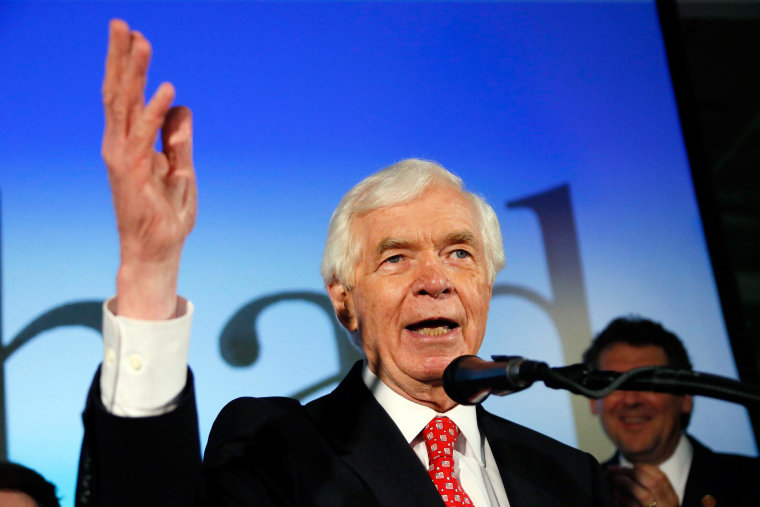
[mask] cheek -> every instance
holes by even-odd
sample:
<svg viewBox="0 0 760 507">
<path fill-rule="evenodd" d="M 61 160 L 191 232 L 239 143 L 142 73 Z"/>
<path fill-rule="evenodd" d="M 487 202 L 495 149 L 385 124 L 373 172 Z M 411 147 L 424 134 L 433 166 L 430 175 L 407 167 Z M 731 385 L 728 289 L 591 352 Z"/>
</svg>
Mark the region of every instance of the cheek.
<svg viewBox="0 0 760 507">
<path fill-rule="evenodd" d="M 660 413 L 666 414 L 668 419 L 676 420 L 680 417 L 680 413 L 681 413 L 679 400 L 673 399 L 660 400 L 660 404 L 656 407 Z"/>
<path fill-rule="evenodd" d="M 606 397 L 602 400 L 598 401 L 599 413 L 605 415 L 613 413 L 616 409 L 620 402 L 621 396 L 619 393 L 615 392 Z"/>
<path fill-rule="evenodd" d="M 379 287 L 369 284 L 363 284 L 362 286 L 355 289 L 355 302 L 357 317 L 362 328 L 375 330 L 381 327 L 391 326 L 397 320 L 393 317 L 398 313 L 398 306 L 401 300 L 399 295 L 399 291 L 386 285 Z"/>
<path fill-rule="evenodd" d="M 483 292 L 482 301 L 480 306 L 482 314 L 487 316 L 489 311 L 490 305 L 491 295 L 490 286 L 486 289 L 488 290 Z"/>
<path fill-rule="evenodd" d="M 478 299 L 476 306 L 473 310 L 473 315 L 477 318 L 478 326 L 484 332 L 486 328 L 490 304 L 490 300 L 491 300 L 489 287 L 477 295 Z"/>
<path fill-rule="evenodd" d="M 641 402 L 655 411 L 659 413 L 669 412 L 672 409 L 673 405 L 672 399 L 668 399 L 667 395 L 645 392 L 641 392 Z"/>
<path fill-rule="evenodd" d="M 455 285 L 464 305 L 467 306 L 470 312 L 478 315 L 487 314 L 490 303 L 492 291 L 492 287 L 485 283 L 469 278 Z"/>
<path fill-rule="evenodd" d="M 366 291 L 360 287 L 355 287 L 353 293 L 354 311 L 357 324 L 360 332 L 364 331 L 370 323 L 368 322 L 367 317 L 372 315 L 372 310 L 373 302 L 365 297 Z"/>
</svg>

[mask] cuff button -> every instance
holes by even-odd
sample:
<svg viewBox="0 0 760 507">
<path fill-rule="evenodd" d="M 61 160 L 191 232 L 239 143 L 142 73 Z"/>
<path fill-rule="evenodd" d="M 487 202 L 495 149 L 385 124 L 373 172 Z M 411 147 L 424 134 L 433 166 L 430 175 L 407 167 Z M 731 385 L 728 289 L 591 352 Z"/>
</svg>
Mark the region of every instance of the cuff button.
<svg viewBox="0 0 760 507">
<path fill-rule="evenodd" d="M 128 363 L 131 369 L 137 371 L 141 370 L 143 366 L 143 362 L 142 358 L 138 355 L 134 354 L 129 357 Z"/>
</svg>

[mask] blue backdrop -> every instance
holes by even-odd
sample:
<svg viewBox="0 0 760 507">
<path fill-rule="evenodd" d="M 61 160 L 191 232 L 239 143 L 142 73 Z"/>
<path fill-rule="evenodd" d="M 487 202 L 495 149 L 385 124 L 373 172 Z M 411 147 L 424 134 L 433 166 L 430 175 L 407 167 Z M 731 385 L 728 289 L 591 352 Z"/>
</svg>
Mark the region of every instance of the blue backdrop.
<svg viewBox="0 0 760 507">
<path fill-rule="evenodd" d="M 324 302 L 318 269 L 329 216 L 343 193 L 364 176 L 399 159 L 414 156 L 436 160 L 459 175 L 494 206 L 502 223 L 508 267 L 499 275 L 482 357 L 492 353 L 517 354 L 559 365 L 577 361 L 590 336 L 616 316 L 633 312 L 659 320 L 683 338 L 698 370 L 736 377 L 704 241 L 655 10 L 652 2 L 403 2 L 399 3 L 289 2 L 5 2 L 0 5 L 0 186 L 1 198 L 3 381 L 8 458 L 33 466 L 58 485 L 66 506 L 72 502 L 85 392 L 102 354 L 98 332 L 98 302 L 113 294 L 118 248 L 106 172 L 98 154 L 103 122 L 100 93 L 109 18 L 122 17 L 152 40 L 154 52 L 148 92 L 167 79 L 178 88 L 177 101 L 193 108 L 200 209 L 197 226 L 185 250 L 179 290 L 197 305 L 190 359 L 196 374 L 203 439 L 222 404 L 239 395 L 324 393 L 351 355 L 320 302 Z M 609 448 L 581 399 L 535 386 L 525 392 L 486 402 L 496 412 L 604 457 Z M 756 454 L 747 415 L 740 406 L 699 398 L 692 424 L 693 433 L 715 449 Z M 246 359 L 225 355 L 223 329 L 243 306 L 271 296 L 275 302 L 241 321 L 258 353 Z"/>
</svg>

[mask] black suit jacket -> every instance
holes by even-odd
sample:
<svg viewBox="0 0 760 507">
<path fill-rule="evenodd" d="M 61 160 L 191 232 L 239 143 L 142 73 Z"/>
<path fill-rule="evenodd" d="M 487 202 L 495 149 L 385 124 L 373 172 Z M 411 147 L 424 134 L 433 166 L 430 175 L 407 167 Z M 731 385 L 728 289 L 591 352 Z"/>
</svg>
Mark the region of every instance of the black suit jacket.
<svg viewBox="0 0 760 507">
<path fill-rule="evenodd" d="M 760 460 L 750 457 L 714 452 L 694 438 L 689 436 L 694 451 L 681 507 L 702 507 L 711 503 L 703 504 L 703 500 L 710 502 L 706 497 L 711 496 L 716 502 L 715 507 L 732 507 L 736 506 L 749 507 L 755 507 L 760 506 Z M 604 469 L 619 462 L 619 454 L 603 464 Z"/>
<path fill-rule="evenodd" d="M 689 437 L 694 449 L 692 462 L 687 481 L 684 497 L 683 506 L 689 506 L 702 507 L 702 500 L 707 494 L 715 498 L 717 502 L 716 507 L 727 506 L 760 506 L 760 461 L 755 458 L 731 454 L 715 453 L 694 438 Z"/>
<path fill-rule="evenodd" d="M 86 427 L 77 497 L 78 505 L 123 505 L 191 505 L 195 502 L 213 506 L 274 505 L 441 507 L 443 503 L 422 465 L 394 423 L 361 381 L 361 367 L 358 363 L 334 392 L 304 406 L 290 398 L 240 398 L 227 405 L 218 416 L 211 431 L 201 468 L 196 436 L 188 442 L 188 427 L 196 429 L 191 379 L 178 411 L 149 420 L 126 420 L 106 414 L 99 402 L 96 379 L 84 418 Z M 608 495 L 596 461 L 590 456 L 526 428 L 478 409 L 478 422 L 493 451 L 511 506 L 608 505 Z M 113 431 L 129 433 L 118 438 Z M 136 423 L 146 425 L 130 429 Z"/>
</svg>

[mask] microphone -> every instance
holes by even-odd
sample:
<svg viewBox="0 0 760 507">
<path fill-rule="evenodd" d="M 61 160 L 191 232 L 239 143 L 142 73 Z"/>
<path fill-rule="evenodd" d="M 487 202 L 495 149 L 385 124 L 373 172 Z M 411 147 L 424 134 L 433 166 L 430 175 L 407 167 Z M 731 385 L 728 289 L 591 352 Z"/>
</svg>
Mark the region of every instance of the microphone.
<svg viewBox="0 0 760 507">
<path fill-rule="evenodd" d="M 495 361 L 487 361 L 472 355 L 465 355 L 457 358 L 450 363 L 443 373 L 443 382 L 444 390 L 451 399 L 460 404 L 467 405 L 481 404 L 490 394 L 503 395 L 519 391 L 528 387 L 536 380 L 542 380 L 549 368 L 545 362 L 531 361 L 519 356 L 491 356 Z"/>
</svg>

